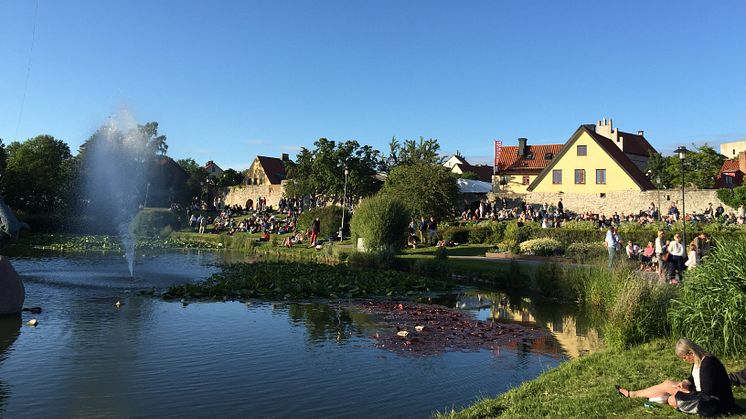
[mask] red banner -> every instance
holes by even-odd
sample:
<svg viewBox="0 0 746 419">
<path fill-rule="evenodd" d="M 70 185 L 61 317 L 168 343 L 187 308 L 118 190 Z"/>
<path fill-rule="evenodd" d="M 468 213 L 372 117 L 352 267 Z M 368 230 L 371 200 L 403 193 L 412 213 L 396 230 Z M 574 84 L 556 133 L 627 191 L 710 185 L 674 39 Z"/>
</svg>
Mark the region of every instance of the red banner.
<svg viewBox="0 0 746 419">
<path fill-rule="evenodd" d="M 501 152 L 502 144 L 501 140 L 495 140 L 494 143 L 494 159 L 493 174 L 497 174 L 499 170 L 498 164 L 500 157 Z"/>
</svg>

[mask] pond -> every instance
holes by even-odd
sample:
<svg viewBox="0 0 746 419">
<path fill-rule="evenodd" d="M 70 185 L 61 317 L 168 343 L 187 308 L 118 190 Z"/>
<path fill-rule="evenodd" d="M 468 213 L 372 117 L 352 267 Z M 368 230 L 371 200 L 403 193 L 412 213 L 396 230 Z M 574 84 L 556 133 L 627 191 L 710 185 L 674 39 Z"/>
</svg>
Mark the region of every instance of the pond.
<svg viewBox="0 0 746 419">
<path fill-rule="evenodd" d="M 472 291 L 430 301 L 472 311 L 477 318 L 524 323 L 562 330 L 537 341 L 512 343 L 490 350 L 467 352 L 447 352 L 429 356 L 412 356 L 377 347 L 372 337 L 382 326 L 364 313 L 346 310 L 333 303 L 220 302 L 183 304 L 140 295 L 135 290 L 200 280 L 212 274 L 223 259 L 242 260 L 243 255 L 194 251 L 139 254 L 134 279 L 130 278 L 126 262 L 117 254 L 15 256 L 11 261 L 26 283 L 26 307 L 42 306 L 41 314 L 23 313 L 22 319 L 0 318 L 0 417 L 131 417 L 135 416 L 224 417 L 428 417 L 436 410 L 464 407 L 482 396 L 493 397 L 590 348 L 581 340 L 594 334 L 581 329 L 563 307 L 543 309 L 527 300 L 509 300 L 505 295 Z M 32 317 L 40 322 L 36 328 L 25 325 Z"/>
</svg>

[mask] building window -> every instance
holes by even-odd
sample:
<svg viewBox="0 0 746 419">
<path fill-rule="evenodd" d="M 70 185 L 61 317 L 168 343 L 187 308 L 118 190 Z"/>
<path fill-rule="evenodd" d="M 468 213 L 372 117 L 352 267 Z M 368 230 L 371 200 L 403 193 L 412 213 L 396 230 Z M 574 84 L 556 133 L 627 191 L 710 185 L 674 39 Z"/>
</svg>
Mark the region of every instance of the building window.
<svg viewBox="0 0 746 419">
<path fill-rule="evenodd" d="M 724 175 L 725 184 L 728 185 L 733 185 L 734 181 L 733 177 L 729 175 Z"/>
<path fill-rule="evenodd" d="M 577 148 L 577 155 L 580 156 L 587 156 L 587 145 L 578 145 Z"/>
<path fill-rule="evenodd" d="M 544 159 L 547 160 L 552 160 L 553 158 L 553 153 L 549 152 L 550 153 L 545 153 Z"/>
<path fill-rule="evenodd" d="M 552 175 L 552 183 L 555 184 L 562 184 L 562 170 L 553 170 Z"/>
<path fill-rule="evenodd" d="M 525 174 L 522 179 L 522 184 L 525 185 L 529 185 L 530 181 L 529 176 L 525 176 Z"/>
<path fill-rule="evenodd" d="M 586 183 L 585 176 L 585 170 L 583 169 L 575 169 L 575 184 L 584 184 Z"/>
<path fill-rule="evenodd" d="M 525 160 L 534 160 L 534 154 L 531 152 L 530 152 L 526 155 Z"/>
<path fill-rule="evenodd" d="M 596 184 L 606 184 L 606 169 L 596 169 Z"/>
</svg>

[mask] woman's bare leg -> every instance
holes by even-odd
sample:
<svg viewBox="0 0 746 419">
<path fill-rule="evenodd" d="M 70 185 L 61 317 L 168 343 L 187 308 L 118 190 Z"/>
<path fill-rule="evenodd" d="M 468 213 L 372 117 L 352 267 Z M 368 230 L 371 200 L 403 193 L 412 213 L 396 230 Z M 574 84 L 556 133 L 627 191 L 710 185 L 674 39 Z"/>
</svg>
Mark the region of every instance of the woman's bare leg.
<svg viewBox="0 0 746 419">
<path fill-rule="evenodd" d="M 671 380 L 667 380 L 654 386 L 639 390 L 627 390 L 623 388 L 620 388 L 620 393 L 631 398 L 642 398 L 667 397 L 676 393 L 677 391 L 675 387 L 678 383 L 678 382 Z"/>
</svg>

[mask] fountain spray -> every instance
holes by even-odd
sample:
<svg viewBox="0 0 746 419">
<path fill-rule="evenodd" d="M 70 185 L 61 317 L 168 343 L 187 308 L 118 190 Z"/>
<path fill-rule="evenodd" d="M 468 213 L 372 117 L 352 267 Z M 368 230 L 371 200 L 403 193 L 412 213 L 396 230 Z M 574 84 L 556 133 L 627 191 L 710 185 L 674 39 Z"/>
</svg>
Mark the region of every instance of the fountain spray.
<svg viewBox="0 0 746 419">
<path fill-rule="evenodd" d="M 134 277 L 134 256 L 136 240 L 132 231 L 132 222 L 142 204 L 145 191 L 147 167 L 152 157 L 149 147 L 148 136 L 129 111 L 121 109 L 99 128 L 81 148 L 86 187 L 84 200 L 86 219 L 90 222 L 89 231 L 108 233 L 116 232 L 121 239 L 131 278 Z"/>
</svg>

